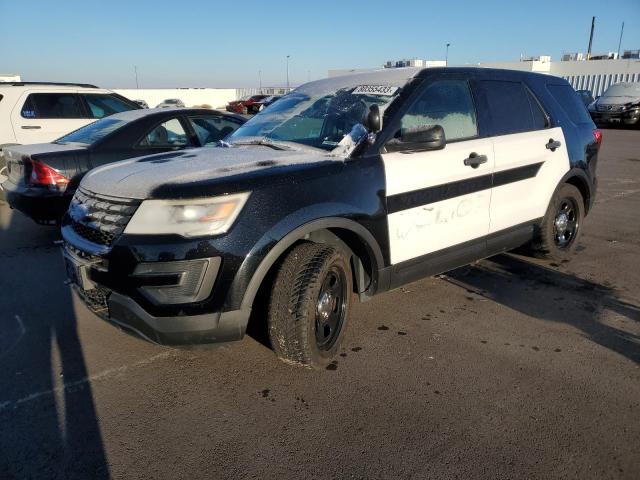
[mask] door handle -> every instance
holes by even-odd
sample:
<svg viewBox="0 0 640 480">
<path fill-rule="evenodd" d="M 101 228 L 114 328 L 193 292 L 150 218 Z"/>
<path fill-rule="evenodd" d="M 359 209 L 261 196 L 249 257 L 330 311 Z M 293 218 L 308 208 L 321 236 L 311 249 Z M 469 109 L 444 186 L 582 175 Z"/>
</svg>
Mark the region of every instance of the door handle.
<svg viewBox="0 0 640 480">
<path fill-rule="evenodd" d="M 556 141 L 552 139 L 549 139 L 548 143 L 546 143 L 545 147 L 553 152 L 562 145 L 560 141 Z"/>
<path fill-rule="evenodd" d="M 478 168 L 480 164 L 487 163 L 488 159 L 486 155 L 480 155 L 475 152 L 472 152 L 469 156 L 468 158 L 464 159 L 464 165 L 469 166 L 473 168 Z"/>
<path fill-rule="evenodd" d="M 21 126 L 22 129 L 39 129 L 42 127 L 40 126 L 31 125 L 27 125 L 25 126 Z"/>
</svg>

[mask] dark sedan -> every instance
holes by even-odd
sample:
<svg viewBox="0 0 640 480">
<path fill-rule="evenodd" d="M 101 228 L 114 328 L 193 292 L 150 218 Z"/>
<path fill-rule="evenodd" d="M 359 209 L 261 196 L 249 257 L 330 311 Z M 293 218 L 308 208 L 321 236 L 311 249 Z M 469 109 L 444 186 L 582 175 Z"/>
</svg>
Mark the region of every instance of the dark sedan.
<svg viewBox="0 0 640 480">
<path fill-rule="evenodd" d="M 56 224 L 62 218 L 83 175 L 93 168 L 120 160 L 157 153 L 213 145 L 234 131 L 247 120 L 243 117 L 209 109 L 147 109 L 127 111 L 104 118 L 70 133 L 51 143 L 15 146 L 3 149 L 7 163 L 8 177 L 1 186 L 11 207 L 21 211 L 41 224 Z"/>
</svg>

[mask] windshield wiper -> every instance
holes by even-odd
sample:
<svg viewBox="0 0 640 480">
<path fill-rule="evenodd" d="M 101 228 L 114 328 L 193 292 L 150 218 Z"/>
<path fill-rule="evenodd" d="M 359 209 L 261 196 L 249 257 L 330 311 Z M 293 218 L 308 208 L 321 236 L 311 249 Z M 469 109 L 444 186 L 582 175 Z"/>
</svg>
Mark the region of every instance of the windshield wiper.
<svg viewBox="0 0 640 480">
<path fill-rule="evenodd" d="M 251 145 L 266 146 L 272 148 L 276 150 L 294 150 L 294 148 L 287 144 L 264 139 L 258 139 L 260 140 L 255 140 L 243 142 L 238 142 L 236 141 L 231 143 L 232 145 L 243 146 L 253 146 Z"/>
</svg>

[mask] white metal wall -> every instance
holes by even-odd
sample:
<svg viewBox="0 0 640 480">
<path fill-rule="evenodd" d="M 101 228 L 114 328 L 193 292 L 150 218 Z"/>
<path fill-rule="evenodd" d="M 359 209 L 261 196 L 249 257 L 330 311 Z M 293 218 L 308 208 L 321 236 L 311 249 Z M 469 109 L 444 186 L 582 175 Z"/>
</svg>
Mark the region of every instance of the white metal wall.
<svg viewBox="0 0 640 480">
<path fill-rule="evenodd" d="M 622 82 L 640 82 L 640 73 L 627 73 L 614 73 L 562 76 L 577 90 L 590 90 L 594 96 L 601 96 L 607 88 L 611 85 Z"/>
</svg>

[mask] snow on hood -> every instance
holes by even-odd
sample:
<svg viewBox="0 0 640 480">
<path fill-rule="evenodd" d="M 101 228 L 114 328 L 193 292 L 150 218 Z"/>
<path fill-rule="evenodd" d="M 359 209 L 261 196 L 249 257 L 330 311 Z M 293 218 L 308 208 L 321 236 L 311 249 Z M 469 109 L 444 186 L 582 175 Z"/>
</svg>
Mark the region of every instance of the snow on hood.
<svg viewBox="0 0 640 480">
<path fill-rule="evenodd" d="M 636 103 L 640 102 L 640 95 L 636 96 L 606 96 L 600 97 L 597 101 L 597 105 L 624 105 L 628 103 Z"/>
<path fill-rule="evenodd" d="M 597 101 L 599 105 L 623 105 L 627 103 L 633 103 L 640 102 L 640 83 L 624 82 L 610 86 L 603 95 Z"/>
<path fill-rule="evenodd" d="M 299 164 L 307 164 L 325 161 L 343 161 L 322 151 L 300 150 L 277 150 L 263 146 L 237 146 L 232 148 L 210 147 L 159 154 L 125 160 L 99 167 L 89 172 L 82 180 L 81 187 L 95 193 L 115 197 L 138 199 L 149 199 L 155 189 L 169 183 L 177 186 L 205 180 L 213 180 L 270 168 Z"/>
</svg>

